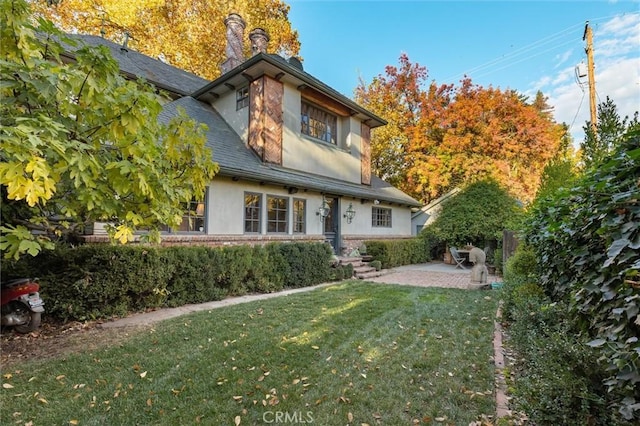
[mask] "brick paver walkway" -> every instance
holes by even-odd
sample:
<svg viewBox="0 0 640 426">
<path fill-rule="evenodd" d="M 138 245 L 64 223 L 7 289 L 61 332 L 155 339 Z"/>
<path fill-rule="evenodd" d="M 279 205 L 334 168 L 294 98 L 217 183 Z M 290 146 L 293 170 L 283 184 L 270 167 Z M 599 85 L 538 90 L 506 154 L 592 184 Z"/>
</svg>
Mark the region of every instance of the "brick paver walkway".
<svg viewBox="0 0 640 426">
<path fill-rule="evenodd" d="M 469 288 L 471 269 L 462 270 L 452 265 L 445 264 L 441 262 L 430 262 L 432 263 L 424 264 L 403 266 L 390 270 L 388 274 L 366 280 L 378 283 L 401 284 L 426 287 L 440 287 L 465 289 Z M 493 275 L 489 275 L 487 283 L 501 281 L 499 278 Z"/>
</svg>

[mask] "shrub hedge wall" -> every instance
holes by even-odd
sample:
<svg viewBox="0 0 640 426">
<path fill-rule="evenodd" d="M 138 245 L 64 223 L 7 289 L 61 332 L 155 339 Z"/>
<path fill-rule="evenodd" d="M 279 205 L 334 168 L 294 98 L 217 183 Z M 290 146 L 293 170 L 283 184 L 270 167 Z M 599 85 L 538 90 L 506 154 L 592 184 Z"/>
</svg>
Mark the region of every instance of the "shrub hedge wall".
<svg viewBox="0 0 640 426">
<path fill-rule="evenodd" d="M 41 294 L 45 302 L 46 315 L 57 320 L 77 320 L 102 319 L 150 309 L 219 300 L 225 297 L 257 292 L 275 292 L 286 288 L 303 287 L 352 276 L 347 267 L 331 268 L 331 249 L 324 243 L 274 243 L 264 246 L 236 246 L 220 248 L 196 247 L 166 247 L 87 245 L 74 248 L 63 247 L 43 252 L 34 258 L 26 257 L 16 262 L 4 262 L 2 273 L 3 280 L 21 277 L 39 277 L 41 285 Z"/>
<path fill-rule="evenodd" d="M 429 247 L 425 240 L 420 238 L 415 238 L 407 240 L 377 240 L 365 241 L 367 252 L 373 259 L 381 262 L 382 268 L 390 268 L 403 265 L 427 262 L 431 260 Z"/>
</svg>

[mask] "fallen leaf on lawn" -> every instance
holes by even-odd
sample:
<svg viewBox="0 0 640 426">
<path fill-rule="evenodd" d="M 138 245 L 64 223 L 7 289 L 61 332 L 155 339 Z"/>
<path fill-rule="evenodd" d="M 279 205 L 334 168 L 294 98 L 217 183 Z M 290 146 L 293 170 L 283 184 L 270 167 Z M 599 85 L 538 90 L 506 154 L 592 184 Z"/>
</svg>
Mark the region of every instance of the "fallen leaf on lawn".
<svg viewBox="0 0 640 426">
<path fill-rule="evenodd" d="M 237 426 L 240 425 L 241 421 L 241 417 L 238 415 L 239 416 L 235 416 L 234 420 L 234 424 Z"/>
<path fill-rule="evenodd" d="M 297 378 L 293 380 L 292 383 L 293 385 L 294 383 L 294 385 L 299 383 L 300 381 L 300 379 L 297 379 Z"/>
<path fill-rule="evenodd" d="M 319 348 L 319 346 L 314 345 L 313 344 L 312 349 L 318 350 Z"/>
<path fill-rule="evenodd" d="M 10 389 L 14 388 L 14 386 L 8 383 L 3 383 L 2 387 L 5 389 Z"/>
<path fill-rule="evenodd" d="M 268 376 L 270 373 L 270 371 L 266 371 L 265 373 L 264 371 L 264 376 Z"/>
<path fill-rule="evenodd" d="M 367 378 L 366 374 L 362 373 L 361 372 L 361 376 L 366 379 Z"/>
<path fill-rule="evenodd" d="M 44 398 L 39 398 L 38 401 L 44 404 L 48 404 L 48 401 Z"/>
<path fill-rule="evenodd" d="M 379 420 L 383 417 L 378 413 L 374 413 L 373 416 L 376 420 Z"/>
<path fill-rule="evenodd" d="M 332 357 L 333 356 L 328 356 L 330 357 L 326 358 L 326 361 L 330 361 Z"/>
<path fill-rule="evenodd" d="M 64 376 L 66 375 L 58 375 L 56 378 L 56 380 L 60 380 L 66 377 Z"/>
<path fill-rule="evenodd" d="M 240 401 L 244 398 L 241 396 L 233 396 L 232 398 L 237 401 Z"/>
<path fill-rule="evenodd" d="M 258 378 L 258 382 L 259 380 L 260 382 L 264 380 L 266 378 L 264 377 L 266 376 L 262 375 Z"/>
<path fill-rule="evenodd" d="M 354 418 L 352 413 L 350 412 L 348 412 L 347 417 L 349 423 L 353 422 L 353 420 Z"/>
<path fill-rule="evenodd" d="M 70 420 L 69 423 L 71 425 L 78 425 L 79 423 L 79 421 L 74 419 L 72 420 Z"/>
<path fill-rule="evenodd" d="M 446 420 L 446 416 L 444 417 L 437 417 L 433 420 L 440 422 L 444 422 Z"/>
<path fill-rule="evenodd" d="M 2 376 L 6 379 L 10 379 L 14 376 L 10 373 L 7 373 Z"/>
<path fill-rule="evenodd" d="M 146 402 L 147 406 L 151 407 L 152 405 L 152 401 L 149 397 Z"/>
<path fill-rule="evenodd" d="M 140 373 L 140 377 L 143 378 L 145 378 L 147 374 L 147 371 L 143 371 L 145 372 Z"/>
</svg>

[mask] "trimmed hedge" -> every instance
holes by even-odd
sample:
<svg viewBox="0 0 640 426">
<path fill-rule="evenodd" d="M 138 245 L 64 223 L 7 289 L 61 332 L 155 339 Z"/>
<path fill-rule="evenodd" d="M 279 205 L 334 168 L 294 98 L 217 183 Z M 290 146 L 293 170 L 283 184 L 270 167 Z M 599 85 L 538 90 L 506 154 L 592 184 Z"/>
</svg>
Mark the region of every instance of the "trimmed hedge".
<svg viewBox="0 0 640 426">
<path fill-rule="evenodd" d="M 196 247 L 166 247 L 88 245 L 72 248 L 60 247 L 53 251 L 44 251 L 35 258 L 25 257 L 16 262 L 4 262 L 2 273 L 3 280 L 21 277 L 39 277 L 47 316 L 62 321 L 100 319 L 162 307 L 173 307 L 191 303 L 200 303 L 248 293 L 280 291 L 284 288 L 303 287 L 346 277 L 349 271 L 331 269 L 331 249 L 324 243 L 274 243 L 264 246 L 236 246 L 220 248 Z"/>
<path fill-rule="evenodd" d="M 406 240 L 377 240 L 365 241 L 368 255 L 372 256 L 373 260 L 380 261 L 382 268 L 390 268 L 409 264 L 424 263 L 431 260 L 429 247 L 425 240 L 420 238 L 414 238 Z"/>
</svg>

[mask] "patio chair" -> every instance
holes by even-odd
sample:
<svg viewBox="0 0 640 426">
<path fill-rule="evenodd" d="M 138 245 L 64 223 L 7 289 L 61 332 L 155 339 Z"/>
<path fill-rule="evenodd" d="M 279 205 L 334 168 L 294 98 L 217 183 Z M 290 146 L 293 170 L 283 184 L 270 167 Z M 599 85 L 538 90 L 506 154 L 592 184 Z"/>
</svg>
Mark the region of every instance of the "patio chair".
<svg viewBox="0 0 640 426">
<path fill-rule="evenodd" d="M 456 264 L 456 268 L 460 267 L 462 269 L 467 269 L 464 265 L 465 259 L 464 257 L 460 255 L 455 247 L 451 247 L 449 248 L 452 258 L 455 260 Z"/>
</svg>

